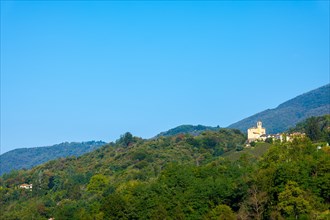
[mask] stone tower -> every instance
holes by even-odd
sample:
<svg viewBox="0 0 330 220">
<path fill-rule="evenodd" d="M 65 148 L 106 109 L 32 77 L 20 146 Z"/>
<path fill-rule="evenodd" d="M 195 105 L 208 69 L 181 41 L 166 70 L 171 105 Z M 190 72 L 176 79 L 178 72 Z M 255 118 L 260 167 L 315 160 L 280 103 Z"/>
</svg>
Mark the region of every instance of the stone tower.
<svg viewBox="0 0 330 220">
<path fill-rule="evenodd" d="M 258 129 L 262 129 L 262 122 L 260 121 L 257 122 L 257 127 Z"/>
</svg>

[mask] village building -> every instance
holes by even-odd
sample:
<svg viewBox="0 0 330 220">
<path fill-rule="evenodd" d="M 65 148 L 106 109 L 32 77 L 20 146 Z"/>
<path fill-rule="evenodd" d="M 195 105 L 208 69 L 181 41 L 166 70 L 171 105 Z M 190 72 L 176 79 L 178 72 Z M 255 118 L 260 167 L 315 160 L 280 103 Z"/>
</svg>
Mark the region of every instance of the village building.
<svg viewBox="0 0 330 220">
<path fill-rule="evenodd" d="M 295 133 L 288 134 L 286 135 L 285 140 L 287 141 L 291 141 L 295 138 L 301 138 L 306 136 L 306 135 L 305 133 L 297 132 L 293 132 Z"/>
<path fill-rule="evenodd" d="M 248 129 L 248 143 L 250 143 L 254 141 L 266 141 L 266 139 L 271 139 L 274 141 L 284 142 L 287 141 L 291 142 L 292 141 L 296 138 L 306 137 L 305 133 L 296 132 L 292 133 L 284 133 L 270 134 L 266 134 L 266 129 L 262 127 L 262 122 L 260 121 L 257 122 L 257 127 L 253 127 Z"/>
<path fill-rule="evenodd" d="M 23 183 L 25 184 L 21 184 L 19 187 L 23 189 L 32 189 L 32 184 L 27 184 Z"/>
<path fill-rule="evenodd" d="M 262 122 L 260 121 L 257 122 L 257 127 L 253 127 L 248 129 L 247 134 L 248 132 L 248 142 L 256 141 L 256 140 L 260 139 L 262 135 L 266 135 L 266 129 L 262 127 Z"/>
<path fill-rule="evenodd" d="M 279 140 L 280 142 L 284 142 L 282 141 L 286 138 L 284 134 L 279 133 L 277 134 L 264 134 L 260 136 L 259 140 L 264 141 L 266 141 L 266 139 L 272 139 L 274 141 Z"/>
</svg>

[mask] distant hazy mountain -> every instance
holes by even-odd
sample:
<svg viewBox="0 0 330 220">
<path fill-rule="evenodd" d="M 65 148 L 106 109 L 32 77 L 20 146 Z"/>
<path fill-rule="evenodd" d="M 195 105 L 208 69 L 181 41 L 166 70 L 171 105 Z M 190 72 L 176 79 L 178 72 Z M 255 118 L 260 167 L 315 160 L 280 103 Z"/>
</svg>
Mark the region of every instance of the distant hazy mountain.
<svg viewBox="0 0 330 220">
<path fill-rule="evenodd" d="M 0 156 L 0 176 L 5 173 L 9 173 L 11 170 L 28 169 L 51 160 L 56 159 L 61 157 L 78 156 L 91 151 L 102 146 L 106 144 L 105 142 L 101 141 L 89 141 L 87 142 L 80 142 L 82 143 L 74 142 L 68 143 L 68 142 L 46 147 L 24 148 L 16 149 L 5 153 Z"/>
<path fill-rule="evenodd" d="M 298 123 L 309 117 L 314 116 L 319 116 L 327 114 L 330 114 L 330 84 L 327 85 L 303 94 L 281 104 L 277 108 L 273 109 L 269 109 L 244 119 L 229 126 L 229 128 L 235 128 L 240 130 L 246 132 L 248 128 L 254 126 L 258 120 L 262 121 L 267 133 L 275 133 L 282 132 L 294 126 Z"/>
<path fill-rule="evenodd" d="M 201 132 L 206 131 L 214 131 L 219 130 L 219 127 L 215 127 L 199 125 L 196 126 L 192 125 L 181 125 L 164 132 L 162 132 L 155 137 L 166 136 L 172 136 L 180 134 L 186 134 L 199 135 Z"/>
</svg>

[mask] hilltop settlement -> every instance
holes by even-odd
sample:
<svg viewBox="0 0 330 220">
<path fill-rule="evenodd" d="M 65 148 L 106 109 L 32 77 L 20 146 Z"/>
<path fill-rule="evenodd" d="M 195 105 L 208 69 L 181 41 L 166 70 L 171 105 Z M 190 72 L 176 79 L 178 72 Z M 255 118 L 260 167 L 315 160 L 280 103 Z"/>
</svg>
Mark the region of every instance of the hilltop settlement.
<svg viewBox="0 0 330 220">
<path fill-rule="evenodd" d="M 144 139 L 134 136 L 128 132 L 121 136 L 116 142 L 107 144 L 88 153 L 77 157 L 69 157 L 52 160 L 28 170 L 17 170 L 0 175 L 0 219 L 56 219 L 85 220 L 128 219 L 224 219 L 232 220 L 275 219 L 315 219 L 323 220 L 330 219 L 330 146 L 330 114 L 318 117 L 311 117 L 285 133 L 267 134 L 268 122 L 264 129 L 262 121 L 257 122 L 255 127 L 249 129 L 247 135 L 236 129 L 219 128 L 215 130 L 205 130 L 197 134 L 181 133 L 149 139 Z M 243 147 L 247 140 L 252 147 Z M 302 136 L 292 137 L 298 133 Z"/>
<path fill-rule="evenodd" d="M 266 141 L 270 140 L 271 142 L 275 141 L 279 141 L 281 142 L 286 141 L 290 141 L 294 139 L 292 138 L 299 137 L 305 137 L 305 133 L 297 132 L 287 133 L 267 134 L 266 133 L 266 128 L 262 127 L 262 122 L 260 121 L 258 121 L 256 127 L 252 127 L 247 130 L 247 134 L 248 136 L 247 141 L 247 145 L 248 147 L 251 142 Z"/>
</svg>

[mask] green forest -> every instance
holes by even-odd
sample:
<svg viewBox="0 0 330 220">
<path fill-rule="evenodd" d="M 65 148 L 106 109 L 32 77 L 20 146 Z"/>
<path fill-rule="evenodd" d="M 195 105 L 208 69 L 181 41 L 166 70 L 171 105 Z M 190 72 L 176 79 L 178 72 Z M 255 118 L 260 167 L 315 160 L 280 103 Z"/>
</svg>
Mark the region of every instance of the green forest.
<svg viewBox="0 0 330 220">
<path fill-rule="evenodd" d="M 84 219 L 88 220 L 101 219 L 264 219 L 330 219 L 330 148 L 327 143 L 330 133 L 329 120 L 329 115 L 322 118 L 310 119 L 293 129 L 306 132 L 307 137 L 299 137 L 290 142 L 256 143 L 255 147 L 245 148 L 246 136 L 238 130 L 220 128 L 215 131 L 205 131 L 196 136 L 189 134 L 179 134 L 172 136 L 162 136 L 149 140 L 145 140 L 128 133 L 123 134 L 116 142 L 108 144 L 92 152 L 80 156 L 54 160 L 28 170 L 13 171 L 0 177 L 0 207 L 1 219 Z M 22 183 L 33 184 L 32 190 L 19 188 Z"/>
<path fill-rule="evenodd" d="M 35 166 L 39 165 L 48 161 L 63 157 L 74 156 L 79 156 L 85 153 L 90 152 L 106 144 L 105 142 L 101 141 L 89 141 L 87 142 L 66 142 L 46 147 L 22 148 L 16 149 L 5 153 L 0 155 L 0 176 L 5 173 L 8 173 L 12 170 L 29 169 Z"/>
</svg>

